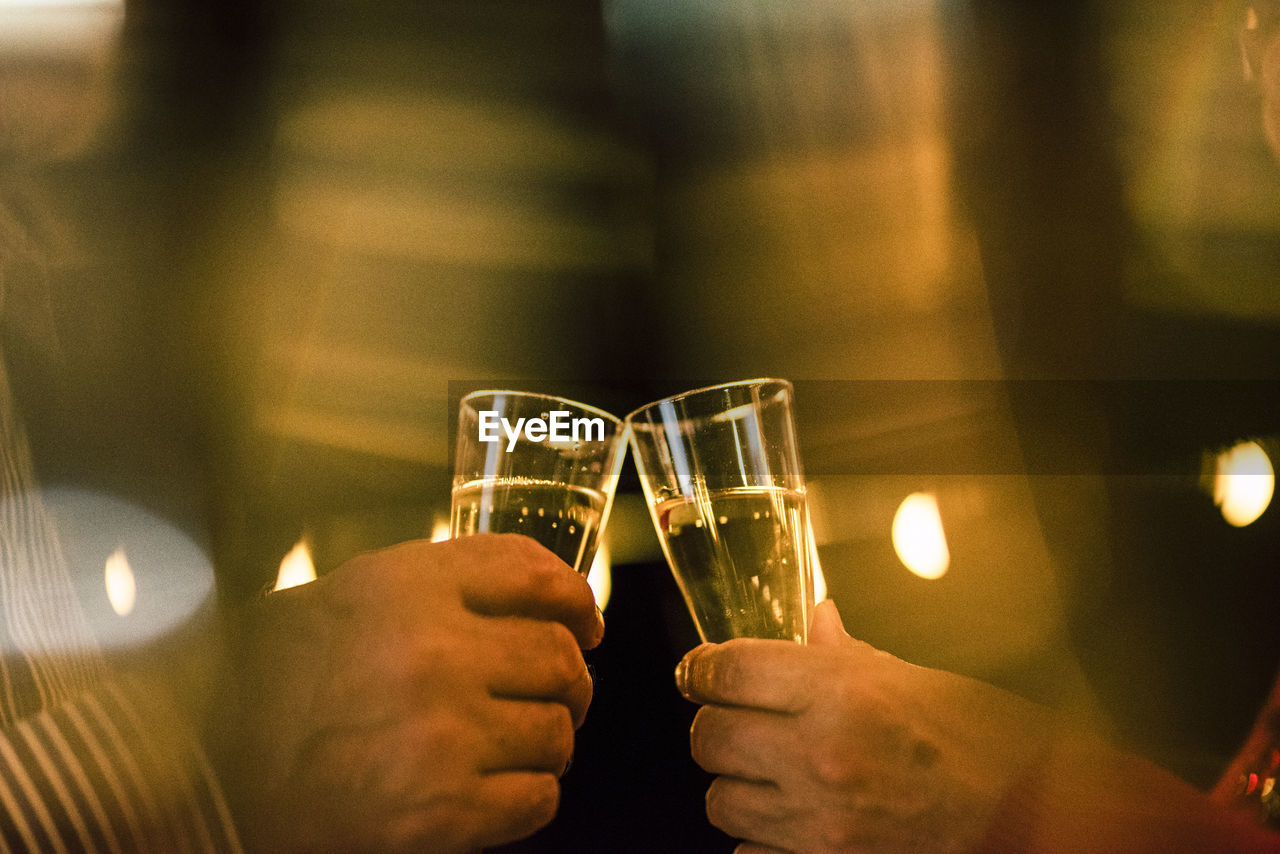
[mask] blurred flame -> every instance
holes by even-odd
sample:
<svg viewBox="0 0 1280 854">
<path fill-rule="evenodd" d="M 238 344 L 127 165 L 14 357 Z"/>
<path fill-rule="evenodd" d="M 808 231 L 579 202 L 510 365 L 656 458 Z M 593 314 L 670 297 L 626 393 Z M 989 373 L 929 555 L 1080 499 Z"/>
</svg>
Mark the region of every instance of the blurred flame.
<svg viewBox="0 0 1280 854">
<path fill-rule="evenodd" d="M 50 53 L 61 53 L 83 59 L 111 50 L 118 38 L 124 17 L 124 0 L 0 0 L 4 18 L 0 28 L 0 45 L 15 45 Z"/>
<path fill-rule="evenodd" d="M 98 7 L 117 9 L 123 8 L 123 0 L 0 0 L 0 8 L 39 9 L 48 9 L 55 10 L 63 8 Z"/>
<path fill-rule="evenodd" d="M 1274 469 L 1266 452 L 1257 442 L 1241 442 L 1217 456 L 1213 492 L 1214 500 L 1226 521 L 1237 528 L 1247 526 L 1259 518 L 1269 505 L 1274 492 L 1275 480 Z"/>
<path fill-rule="evenodd" d="M 949 566 L 950 556 L 936 498 L 932 495 L 924 493 L 913 493 L 903 500 L 895 514 L 892 525 L 892 539 L 895 550 L 902 563 L 912 572 L 925 579 L 936 579 L 945 574 Z"/>
<path fill-rule="evenodd" d="M 316 579 L 316 574 L 308 543 L 303 539 L 298 542 L 282 560 L 273 590 L 277 591 L 307 583 Z"/>
<path fill-rule="evenodd" d="M 433 542 L 441 542 L 450 539 L 450 522 L 448 518 L 441 517 L 437 517 L 434 522 L 431 532 L 430 539 Z"/>
<path fill-rule="evenodd" d="M 123 548 L 117 548 L 105 561 L 104 580 L 108 598 L 113 609 L 117 615 L 125 616 L 131 613 L 136 603 L 136 580 Z"/>
<path fill-rule="evenodd" d="M 592 589 L 597 605 L 602 613 L 607 606 L 611 593 L 612 584 L 611 565 L 611 555 L 607 544 L 601 541 L 587 576 L 588 583 Z"/>
</svg>

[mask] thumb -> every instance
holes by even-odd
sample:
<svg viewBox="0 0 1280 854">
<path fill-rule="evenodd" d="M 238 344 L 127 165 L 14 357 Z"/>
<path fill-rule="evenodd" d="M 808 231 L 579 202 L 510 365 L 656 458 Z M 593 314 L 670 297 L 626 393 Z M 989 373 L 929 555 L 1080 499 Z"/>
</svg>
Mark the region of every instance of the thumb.
<svg viewBox="0 0 1280 854">
<path fill-rule="evenodd" d="M 834 600 L 826 599 L 815 606 L 809 630 L 808 640 L 811 645 L 838 645 L 847 642 L 850 638 L 844 627 Z"/>
</svg>

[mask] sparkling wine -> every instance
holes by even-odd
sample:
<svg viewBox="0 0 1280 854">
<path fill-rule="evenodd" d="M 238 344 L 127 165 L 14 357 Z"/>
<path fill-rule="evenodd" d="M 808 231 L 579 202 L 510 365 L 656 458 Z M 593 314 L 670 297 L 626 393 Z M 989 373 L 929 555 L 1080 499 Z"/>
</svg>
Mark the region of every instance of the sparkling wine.
<svg viewBox="0 0 1280 854">
<path fill-rule="evenodd" d="M 662 546 L 703 639 L 714 643 L 742 636 L 804 641 L 812 587 L 808 562 L 806 513 L 803 493 L 776 488 L 738 488 L 698 493 L 695 501 L 680 497 L 658 503 L 655 513 Z"/>
<path fill-rule="evenodd" d="M 535 539 L 579 572 L 588 572 L 596 550 L 606 498 L 601 491 L 549 481 L 513 478 L 493 480 L 477 480 L 453 488 L 450 533 L 454 537 L 484 532 L 525 534 Z"/>
</svg>

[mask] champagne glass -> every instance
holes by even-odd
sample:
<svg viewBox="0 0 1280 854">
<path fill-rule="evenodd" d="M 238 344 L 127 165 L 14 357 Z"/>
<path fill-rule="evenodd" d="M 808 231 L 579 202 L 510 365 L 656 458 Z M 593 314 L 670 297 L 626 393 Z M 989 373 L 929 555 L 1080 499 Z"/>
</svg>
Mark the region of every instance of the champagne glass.
<svg viewBox="0 0 1280 854">
<path fill-rule="evenodd" d="M 507 390 L 482 390 L 464 396 L 460 405 L 451 506 L 450 535 L 458 537 L 484 532 L 525 534 L 537 540 L 576 570 L 585 574 L 590 567 L 612 505 L 625 448 L 624 422 L 609 413 L 581 403 L 554 396 Z"/>
<path fill-rule="evenodd" d="M 694 390 L 641 407 L 625 419 L 650 514 L 669 565 L 703 641 L 716 642 L 742 636 L 791 640 L 805 644 L 813 594 L 805 488 L 792 412 L 793 388 L 785 379 L 756 379 Z"/>
</svg>

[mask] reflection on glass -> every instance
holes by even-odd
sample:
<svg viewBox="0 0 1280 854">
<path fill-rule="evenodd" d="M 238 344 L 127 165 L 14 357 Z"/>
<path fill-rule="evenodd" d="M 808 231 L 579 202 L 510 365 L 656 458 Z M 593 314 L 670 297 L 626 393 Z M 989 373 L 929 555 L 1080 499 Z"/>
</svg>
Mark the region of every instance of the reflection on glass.
<svg viewBox="0 0 1280 854">
<path fill-rule="evenodd" d="M 482 533 L 519 533 L 533 538 L 579 572 L 588 573 L 606 526 L 627 441 L 621 420 L 605 411 L 560 397 L 512 390 L 481 390 L 467 395 L 460 403 L 451 507 L 450 533 L 458 537 Z"/>
<path fill-rule="evenodd" d="M 601 542 L 597 550 L 587 577 L 587 581 L 593 592 L 597 607 L 603 612 L 607 605 L 611 594 L 612 582 L 610 549 L 607 542 Z"/>
<path fill-rule="evenodd" d="M 828 595 L 827 585 L 821 565 L 817 548 L 817 541 L 811 515 L 808 520 L 808 543 L 809 561 L 812 573 L 813 597 L 814 603 L 822 602 Z"/>
<path fill-rule="evenodd" d="M 637 469 L 652 521 L 669 566 L 703 641 L 719 642 L 738 637 L 774 638 L 805 642 L 813 600 L 806 493 L 792 413 L 793 388 L 788 381 L 762 378 L 689 391 L 639 408 L 627 417 Z"/>
</svg>

